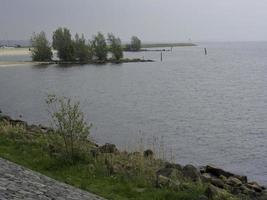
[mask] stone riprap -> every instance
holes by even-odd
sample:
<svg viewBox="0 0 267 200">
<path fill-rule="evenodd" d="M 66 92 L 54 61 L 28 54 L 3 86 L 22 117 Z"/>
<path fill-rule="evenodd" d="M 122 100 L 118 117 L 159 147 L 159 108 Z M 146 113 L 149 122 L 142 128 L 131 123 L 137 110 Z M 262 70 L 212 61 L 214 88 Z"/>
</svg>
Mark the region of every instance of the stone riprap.
<svg viewBox="0 0 267 200">
<path fill-rule="evenodd" d="M 78 189 L 66 184 L 62 183 L 33 171 L 30 170 L 11 162 L 4 159 L 0 158 L 0 200 L 23 200 L 21 199 L 29 200 L 89 200 L 104 200 L 104 199 L 88 192 Z"/>
</svg>

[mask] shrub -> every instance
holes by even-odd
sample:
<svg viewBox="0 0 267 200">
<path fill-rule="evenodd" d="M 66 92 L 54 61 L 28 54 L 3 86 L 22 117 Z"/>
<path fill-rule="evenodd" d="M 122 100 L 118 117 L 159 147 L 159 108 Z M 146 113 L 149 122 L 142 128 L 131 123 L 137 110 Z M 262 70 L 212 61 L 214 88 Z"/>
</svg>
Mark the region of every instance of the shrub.
<svg viewBox="0 0 267 200">
<path fill-rule="evenodd" d="M 84 151 L 83 152 L 84 148 L 88 145 L 82 145 L 83 143 L 88 142 L 88 138 L 90 131 L 91 124 L 89 127 L 84 119 L 84 114 L 80 110 L 79 102 L 73 102 L 70 98 L 62 97 L 59 98 L 54 95 L 48 95 L 46 102 L 48 106 L 48 111 L 51 117 L 52 121 L 52 125 L 53 131 L 50 132 L 48 141 L 50 146 L 54 147 L 58 151 L 62 151 L 64 156 L 73 163 L 75 161 L 80 158 Z"/>
</svg>

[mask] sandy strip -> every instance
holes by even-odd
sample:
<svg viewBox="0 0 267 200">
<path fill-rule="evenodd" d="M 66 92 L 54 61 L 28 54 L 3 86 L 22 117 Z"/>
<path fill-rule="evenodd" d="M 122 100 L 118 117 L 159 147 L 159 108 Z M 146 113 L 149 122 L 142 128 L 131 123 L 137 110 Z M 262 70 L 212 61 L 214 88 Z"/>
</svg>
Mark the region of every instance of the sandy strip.
<svg viewBox="0 0 267 200">
<path fill-rule="evenodd" d="M 29 48 L 0 48 L 0 56 L 29 56 L 31 55 L 31 51 L 30 53 Z"/>
<path fill-rule="evenodd" d="M 47 64 L 47 62 L 40 62 L 24 61 L 0 61 L 0 68 L 4 67 L 19 66 L 32 65 L 36 65 Z"/>
</svg>

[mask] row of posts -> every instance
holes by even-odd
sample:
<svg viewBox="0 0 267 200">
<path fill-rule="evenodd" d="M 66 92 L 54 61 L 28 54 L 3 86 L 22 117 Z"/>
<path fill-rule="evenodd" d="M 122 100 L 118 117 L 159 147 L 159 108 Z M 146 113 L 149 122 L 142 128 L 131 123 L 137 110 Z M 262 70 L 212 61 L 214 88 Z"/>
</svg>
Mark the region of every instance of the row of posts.
<svg viewBox="0 0 267 200">
<path fill-rule="evenodd" d="M 160 55 L 160 59 L 162 63 L 163 60 L 163 52 L 161 50 Z M 207 49 L 208 48 L 204 48 L 204 54 L 207 55 L 208 54 Z M 171 46 L 171 50 L 172 52 L 172 48 Z"/>
</svg>

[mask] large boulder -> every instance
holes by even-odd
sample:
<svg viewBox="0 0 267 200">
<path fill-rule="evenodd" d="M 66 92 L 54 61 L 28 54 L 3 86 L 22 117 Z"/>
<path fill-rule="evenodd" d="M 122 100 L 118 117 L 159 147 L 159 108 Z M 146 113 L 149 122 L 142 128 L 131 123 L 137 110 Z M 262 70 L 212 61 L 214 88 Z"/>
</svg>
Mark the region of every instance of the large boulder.
<svg viewBox="0 0 267 200">
<path fill-rule="evenodd" d="M 237 175 L 230 172 L 226 171 L 222 169 L 211 165 L 207 165 L 205 171 L 207 173 L 209 173 L 213 175 L 214 176 L 218 177 L 223 176 L 227 178 L 232 177 L 239 179 L 242 183 L 247 183 L 247 177 L 245 176 Z"/>
<path fill-rule="evenodd" d="M 145 150 L 143 154 L 145 158 L 153 158 L 154 154 L 152 150 L 148 149 L 146 150 Z"/>
<path fill-rule="evenodd" d="M 189 179 L 193 181 L 200 181 L 200 173 L 196 167 L 192 165 L 187 165 L 183 167 L 182 172 L 184 177 Z"/>
<path fill-rule="evenodd" d="M 107 143 L 104 145 L 99 147 L 98 149 L 100 153 L 118 153 L 119 152 L 117 148 L 116 149 L 116 145 Z"/>
<path fill-rule="evenodd" d="M 262 190 L 266 189 L 258 184 L 259 183 L 254 182 L 250 182 L 251 183 L 247 183 L 245 186 L 250 189 L 255 190 L 253 191 L 260 193 L 264 191 Z"/>
<path fill-rule="evenodd" d="M 183 168 L 180 164 L 174 163 L 165 162 L 165 168 L 169 168 L 176 169 L 180 171 L 182 171 L 182 167 Z"/>
<path fill-rule="evenodd" d="M 206 167 L 206 173 L 209 173 L 215 176 L 220 177 L 222 175 L 228 178 L 228 177 L 233 176 L 234 176 L 234 174 L 230 172 L 228 172 L 220 168 L 214 167 L 216 166 L 208 165 Z"/>
<path fill-rule="evenodd" d="M 229 177 L 226 182 L 228 185 L 235 187 L 240 187 L 242 185 L 242 181 L 237 178 L 233 177 Z"/>
<path fill-rule="evenodd" d="M 209 199 L 213 199 L 221 193 L 222 193 L 222 190 L 219 188 L 210 184 L 207 188 L 205 192 L 205 194 L 208 198 Z"/>
<path fill-rule="evenodd" d="M 224 183 L 221 179 L 217 178 L 211 178 L 210 183 L 211 181 L 211 184 L 215 186 L 223 189 L 224 187 L 225 189 L 225 184 Z"/>
<path fill-rule="evenodd" d="M 181 176 L 181 172 L 178 170 L 174 168 L 161 168 L 163 169 L 159 169 L 156 173 L 157 176 L 162 175 L 160 176 L 164 176 L 168 178 L 175 178 L 175 179 L 180 177 Z"/>
<path fill-rule="evenodd" d="M 203 175 L 202 173 L 200 177 L 203 182 L 207 183 L 211 182 L 212 177 L 211 174 L 207 173 L 203 173 Z"/>
<path fill-rule="evenodd" d="M 168 187 L 174 189 L 178 189 L 181 183 L 177 180 L 174 180 L 170 178 L 160 175 L 157 176 L 157 181 L 156 183 L 157 187 L 161 187 L 160 188 L 164 187 Z"/>
</svg>

